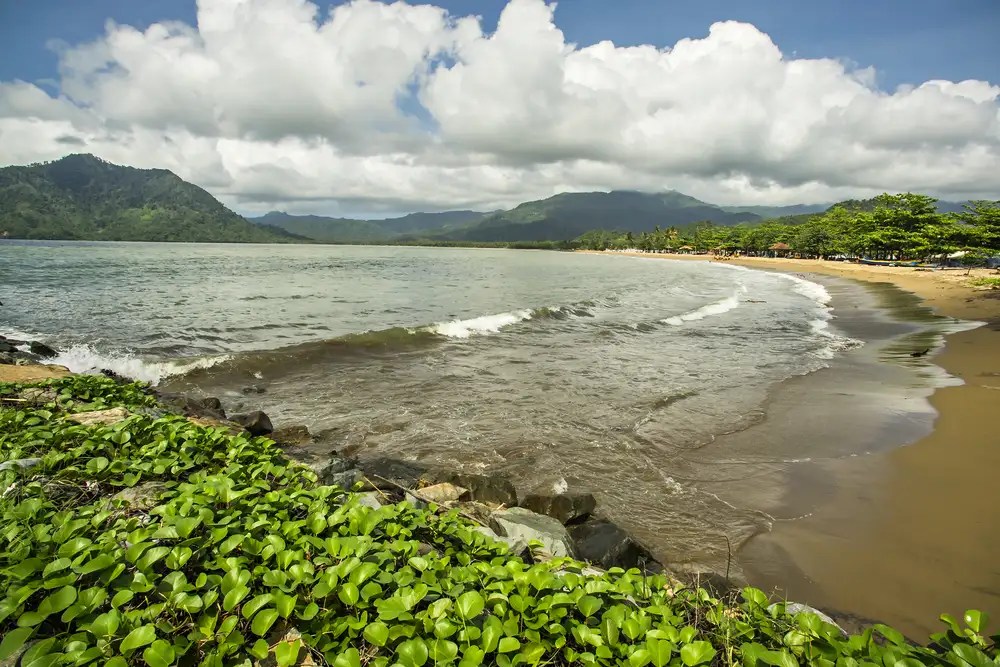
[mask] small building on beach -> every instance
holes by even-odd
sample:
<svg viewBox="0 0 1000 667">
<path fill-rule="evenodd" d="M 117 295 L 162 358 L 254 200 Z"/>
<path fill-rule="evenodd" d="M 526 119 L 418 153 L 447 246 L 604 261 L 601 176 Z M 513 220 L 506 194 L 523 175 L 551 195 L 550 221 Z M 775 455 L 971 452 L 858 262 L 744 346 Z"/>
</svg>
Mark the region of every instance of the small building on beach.
<svg viewBox="0 0 1000 667">
<path fill-rule="evenodd" d="M 782 242 L 773 243 L 769 248 L 770 257 L 788 257 L 791 251 L 791 247 L 789 245 Z"/>
</svg>

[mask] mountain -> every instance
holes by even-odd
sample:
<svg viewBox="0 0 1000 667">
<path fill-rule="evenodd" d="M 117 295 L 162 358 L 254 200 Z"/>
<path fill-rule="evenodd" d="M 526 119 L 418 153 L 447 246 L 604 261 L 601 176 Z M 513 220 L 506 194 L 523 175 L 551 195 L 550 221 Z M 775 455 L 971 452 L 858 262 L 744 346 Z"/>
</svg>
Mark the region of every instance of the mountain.
<svg viewBox="0 0 1000 667">
<path fill-rule="evenodd" d="M 257 242 L 280 242 L 299 238 L 283 230 L 253 225 L 227 208 L 206 191 L 163 169 L 140 169 L 112 164 L 89 154 L 74 154 L 53 162 L 0 168 L 0 235 L 11 238 L 128 241 Z"/>
<path fill-rule="evenodd" d="M 760 206 L 756 205 L 742 206 L 720 206 L 723 210 L 736 213 L 741 212 L 751 213 L 759 216 L 765 219 L 825 212 L 831 206 L 828 204 L 796 204 L 798 205 L 778 206 Z"/>
<path fill-rule="evenodd" d="M 761 220 L 760 215 L 744 212 L 730 212 L 675 191 L 654 194 L 631 191 L 564 193 L 546 199 L 523 203 L 513 209 L 488 215 L 480 222 L 442 234 L 442 238 L 465 241 L 532 241 L 573 239 L 590 230 L 601 228 L 635 232 L 649 231 L 656 227 L 683 226 L 706 220 L 719 225 L 730 225 Z"/>
<path fill-rule="evenodd" d="M 294 215 L 275 211 L 256 218 L 248 218 L 254 224 L 267 225 L 323 242 L 344 243 L 356 242 L 367 243 L 395 240 L 405 237 L 418 237 L 424 234 L 440 235 L 451 229 L 471 224 L 480 220 L 487 214 L 482 212 L 461 210 L 436 213 L 413 213 L 401 217 L 377 220 L 339 218 L 311 215 Z"/>
</svg>

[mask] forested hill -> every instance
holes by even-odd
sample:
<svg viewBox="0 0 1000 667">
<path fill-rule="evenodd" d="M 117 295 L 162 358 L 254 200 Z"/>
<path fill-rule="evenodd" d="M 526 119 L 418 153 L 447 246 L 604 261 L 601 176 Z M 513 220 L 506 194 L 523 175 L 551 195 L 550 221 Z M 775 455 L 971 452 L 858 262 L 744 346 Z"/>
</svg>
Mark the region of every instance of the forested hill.
<svg viewBox="0 0 1000 667">
<path fill-rule="evenodd" d="M 250 219 L 253 223 L 269 225 L 322 242 L 347 243 L 369 243 L 395 240 L 403 236 L 411 237 L 446 234 L 450 230 L 475 223 L 484 218 L 486 213 L 467 210 L 433 213 L 413 213 L 400 217 L 384 219 L 360 219 L 340 218 L 312 215 L 295 215 L 274 211 L 260 217 Z"/>
<path fill-rule="evenodd" d="M 227 208 L 206 191 L 163 169 L 141 169 L 116 165 L 87 154 L 74 154 L 50 163 L 0 168 L 0 236 L 11 238 L 134 241 L 257 242 L 287 241 L 297 237 L 282 230 L 254 225 Z"/>
<path fill-rule="evenodd" d="M 634 191 L 564 193 L 542 200 L 526 202 L 510 210 L 496 213 L 469 227 L 448 232 L 444 238 L 466 241 L 532 241 L 573 239 L 590 230 L 604 228 L 635 232 L 650 231 L 656 227 L 681 226 L 701 221 L 709 221 L 718 225 L 730 225 L 761 220 L 760 216 L 746 212 L 731 212 L 675 191 L 660 193 L 646 193 Z"/>
</svg>

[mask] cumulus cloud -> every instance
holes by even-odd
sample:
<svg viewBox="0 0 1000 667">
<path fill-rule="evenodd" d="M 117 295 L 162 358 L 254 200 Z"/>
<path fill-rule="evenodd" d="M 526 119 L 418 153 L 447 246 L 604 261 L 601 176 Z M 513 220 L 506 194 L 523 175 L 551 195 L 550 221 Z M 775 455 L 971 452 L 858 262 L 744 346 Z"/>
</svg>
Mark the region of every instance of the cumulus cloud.
<svg viewBox="0 0 1000 667">
<path fill-rule="evenodd" d="M 562 191 L 622 188 L 654 190 L 674 188 L 717 203 L 781 203 L 826 201 L 884 191 L 919 190 L 951 198 L 1000 196 L 1000 86 L 984 81 L 932 81 L 887 92 L 876 87 L 874 69 L 850 67 L 840 60 L 791 58 L 754 25 L 735 22 L 714 23 L 705 37 L 684 39 L 670 46 L 618 47 L 608 41 L 582 47 L 569 43 L 556 23 L 555 6 L 540 0 L 509 0 L 493 33 L 484 33 L 479 18 L 455 16 L 436 6 L 356 0 L 323 14 L 308 0 L 199 0 L 196 26 L 164 21 L 143 30 L 111 23 L 95 42 L 59 47 L 60 75 L 56 94 L 22 81 L 0 82 L 0 162 L 8 164 L 58 158 L 72 148 L 136 166 L 169 168 L 246 212 L 276 207 L 295 211 L 350 212 L 505 206 Z"/>
</svg>

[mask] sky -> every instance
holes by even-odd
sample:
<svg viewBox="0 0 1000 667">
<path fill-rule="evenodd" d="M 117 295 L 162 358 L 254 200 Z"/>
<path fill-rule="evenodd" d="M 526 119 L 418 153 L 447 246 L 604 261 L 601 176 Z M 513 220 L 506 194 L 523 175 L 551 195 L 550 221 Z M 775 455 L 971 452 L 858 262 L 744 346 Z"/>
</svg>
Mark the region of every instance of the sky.
<svg viewBox="0 0 1000 667">
<path fill-rule="evenodd" d="M 491 210 L 566 191 L 675 189 L 717 204 L 782 204 L 830 202 L 888 191 L 920 191 L 947 199 L 1000 198 L 1000 4 L 997 0 L 813 0 L 719 1 L 683 0 L 437 0 L 425 5 L 360 0 L 315 3 L 304 0 L 38 0 L 0 0 L 0 165 L 26 164 L 86 151 L 121 165 L 169 168 L 245 215 L 281 211 L 374 217 L 412 211 L 468 208 Z"/>
</svg>

